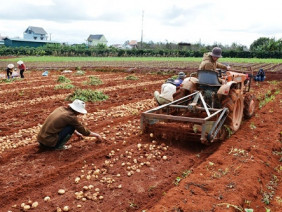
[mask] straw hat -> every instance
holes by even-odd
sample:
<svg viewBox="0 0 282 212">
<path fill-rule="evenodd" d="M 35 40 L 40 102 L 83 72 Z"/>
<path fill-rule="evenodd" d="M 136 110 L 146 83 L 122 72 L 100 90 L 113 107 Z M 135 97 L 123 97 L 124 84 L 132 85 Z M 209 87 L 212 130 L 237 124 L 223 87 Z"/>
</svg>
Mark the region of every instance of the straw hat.
<svg viewBox="0 0 282 212">
<path fill-rule="evenodd" d="M 7 68 L 8 67 L 10 69 L 14 68 L 14 65 L 12 64 L 8 64 Z"/>
<path fill-rule="evenodd" d="M 70 107 L 77 112 L 84 114 L 88 113 L 87 112 L 85 108 L 85 103 L 83 101 L 76 99 L 70 104 L 69 105 Z"/>
</svg>

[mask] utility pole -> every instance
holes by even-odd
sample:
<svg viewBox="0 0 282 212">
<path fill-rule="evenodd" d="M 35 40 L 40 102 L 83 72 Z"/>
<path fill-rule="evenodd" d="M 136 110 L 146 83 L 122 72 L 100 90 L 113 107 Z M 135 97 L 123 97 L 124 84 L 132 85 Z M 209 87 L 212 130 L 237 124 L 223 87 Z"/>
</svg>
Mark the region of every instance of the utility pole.
<svg viewBox="0 0 282 212">
<path fill-rule="evenodd" d="M 50 34 L 50 40 L 51 42 L 51 37 L 52 33 L 48 33 Z"/>
<path fill-rule="evenodd" d="M 141 31 L 141 50 L 143 47 L 143 24 L 144 14 L 144 10 L 142 10 L 142 18 Z"/>
</svg>

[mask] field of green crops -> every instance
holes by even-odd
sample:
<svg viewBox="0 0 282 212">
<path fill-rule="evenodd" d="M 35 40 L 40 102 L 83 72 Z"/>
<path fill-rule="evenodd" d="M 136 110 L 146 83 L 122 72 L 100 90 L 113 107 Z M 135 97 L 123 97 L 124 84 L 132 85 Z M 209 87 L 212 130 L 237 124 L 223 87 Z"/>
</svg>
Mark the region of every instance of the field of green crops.
<svg viewBox="0 0 282 212">
<path fill-rule="evenodd" d="M 117 62 L 124 61 L 122 62 L 130 61 L 134 61 L 138 62 L 139 61 L 144 62 L 148 61 L 170 62 L 168 61 L 175 62 L 201 62 L 202 58 L 190 57 L 67 57 L 45 56 L 32 56 L 30 57 L 21 57 L 4 59 L 0 59 L 0 61 L 8 61 L 15 62 L 19 60 L 22 60 L 26 62 L 80 62 L 78 61 L 85 62 L 105 62 L 109 61 L 113 62 Z M 277 64 L 282 63 L 282 59 L 268 59 L 248 58 L 220 58 L 219 62 L 240 63 L 270 63 Z"/>
</svg>

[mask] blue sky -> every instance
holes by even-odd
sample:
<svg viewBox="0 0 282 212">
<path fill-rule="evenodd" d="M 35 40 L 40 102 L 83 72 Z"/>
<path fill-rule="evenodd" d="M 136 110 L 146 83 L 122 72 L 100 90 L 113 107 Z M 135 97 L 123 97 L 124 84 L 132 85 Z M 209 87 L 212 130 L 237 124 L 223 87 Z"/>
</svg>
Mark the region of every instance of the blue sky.
<svg viewBox="0 0 282 212">
<path fill-rule="evenodd" d="M 0 32 L 2 36 L 15 37 L 23 37 L 23 33 L 28 26 L 32 26 L 43 27 L 51 39 L 55 41 L 73 43 L 84 43 L 90 34 L 104 34 L 109 44 L 122 44 L 128 40 L 135 40 L 140 41 L 141 37 L 142 21 L 142 11 L 144 11 L 143 26 L 143 41 L 147 42 L 151 41 L 156 42 L 184 42 L 209 44 L 220 43 L 224 45 L 230 45 L 234 42 L 238 44 L 249 46 L 252 42 L 260 37 L 267 37 L 279 39 L 282 38 L 282 3 L 278 0 L 258 1 L 236 0 L 146 0 L 97 0 L 46 0 L 42 1 L 36 0 L 9 0 L 2 4 L 0 8 Z"/>
</svg>

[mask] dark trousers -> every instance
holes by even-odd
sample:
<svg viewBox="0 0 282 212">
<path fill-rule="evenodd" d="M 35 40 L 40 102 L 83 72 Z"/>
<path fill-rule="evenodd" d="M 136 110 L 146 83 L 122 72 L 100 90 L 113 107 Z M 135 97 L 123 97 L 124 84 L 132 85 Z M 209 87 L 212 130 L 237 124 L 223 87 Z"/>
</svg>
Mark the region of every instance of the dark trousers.
<svg viewBox="0 0 282 212">
<path fill-rule="evenodd" d="M 23 76 L 24 70 L 20 70 L 21 79 L 22 78 L 24 78 L 24 74 Z"/>
<path fill-rule="evenodd" d="M 56 148 L 60 148 L 64 146 L 70 138 L 74 132 L 75 128 L 72 126 L 66 126 L 59 134 L 59 138 L 57 143 L 55 147 Z"/>
<path fill-rule="evenodd" d="M 12 72 L 7 70 L 7 78 L 10 79 L 10 77 L 12 74 Z"/>
</svg>

